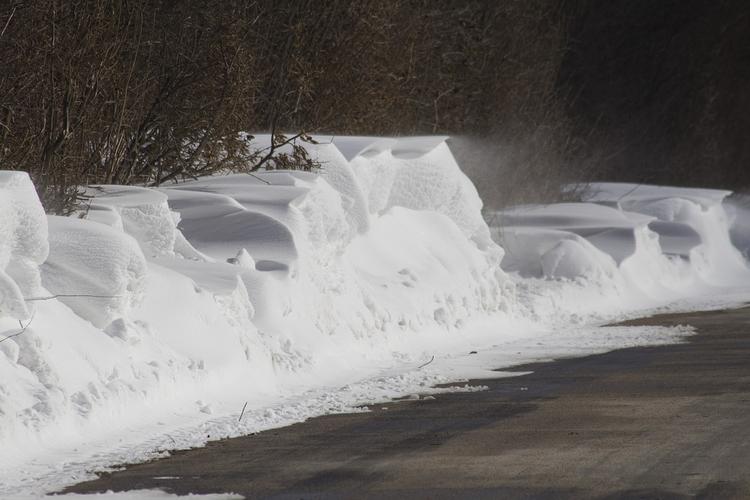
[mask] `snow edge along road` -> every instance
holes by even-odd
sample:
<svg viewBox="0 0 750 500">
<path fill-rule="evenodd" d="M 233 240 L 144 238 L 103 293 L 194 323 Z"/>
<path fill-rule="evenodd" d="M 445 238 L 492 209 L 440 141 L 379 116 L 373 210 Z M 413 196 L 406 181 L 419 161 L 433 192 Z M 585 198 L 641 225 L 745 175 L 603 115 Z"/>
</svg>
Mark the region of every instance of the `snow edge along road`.
<svg viewBox="0 0 750 500">
<path fill-rule="evenodd" d="M 16 172 L 0 172 L 0 202 L 4 203 L 0 228 L 0 331 L 5 339 L 31 321 L 24 333 L 0 343 L 0 488 L 5 492 L 49 491 L 76 480 L 93 468 L 145 459 L 164 449 L 199 445 L 206 440 L 255 431 L 406 394 L 524 360 L 585 352 L 588 344 L 604 350 L 635 342 L 665 341 L 658 332 L 607 334 L 594 326 L 659 307 L 696 307 L 710 298 L 716 306 L 746 299 L 747 267 L 740 251 L 732 245 L 745 214 L 727 217 L 726 192 L 603 185 L 593 204 L 516 208 L 526 214 L 512 226 L 487 226 L 475 188 L 461 171 L 442 138 L 386 141 L 352 138 L 360 153 L 346 160 L 334 143 L 309 146 L 325 167 L 320 174 L 281 171 L 205 178 L 159 190 L 120 186 L 97 186 L 89 211 L 80 218 L 45 217 L 27 175 Z M 249 405 L 240 423 L 236 418 L 245 401 Z M 474 349 L 490 355 L 463 356 Z M 434 355 L 437 362 L 415 370 Z M 630 248 L 628 255 L 611 249 Z"/>
</svg>

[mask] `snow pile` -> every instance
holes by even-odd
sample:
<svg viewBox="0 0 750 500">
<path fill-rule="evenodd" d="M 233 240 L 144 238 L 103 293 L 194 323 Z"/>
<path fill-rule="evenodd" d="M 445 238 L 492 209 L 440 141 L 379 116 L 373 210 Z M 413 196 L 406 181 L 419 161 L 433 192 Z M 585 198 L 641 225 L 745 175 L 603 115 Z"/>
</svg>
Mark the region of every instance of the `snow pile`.
<svg viewBox="0 0 750 500">
<path fill-rule="evenodd" d="M 145 258 L 137 242 L 126 234 L 103 224 L 90 222 L 80 219 L 68 217 L 49 217 L 49 239 L 50 255 L 41 268 L 44 287 L 81 317 L 89 321 L 95 326 L 103 328 L 115 319 L 126 316 L 131 309 L 139 304 L 142 299 L 147 271 Z"/>
<path fill-rule="evenodd" d="M 133 187 L 99 185 L 90 187 L 86 195 L 93 197 L 85 214 L 86 219 L 104 223 L 130 235 L 138 242 L 143 252 L 150 257 L 174 255 L 177 234 L 176 227 L 178 216 L 169 210 L 165 194 L 152 189 Z"/>
<path fill-rule="evenodd" d="M 3 174 L 4 210 L 3 284 L 10 283 L 2 301 L 0 365 L 0 442 L 17 464 L 88 440 L 105 439 L 114 431 L 163 417 L 164 411 L 208 418 L 226 402 L 262 398 L 307 386 L 316 387 L 337 379 L 352 380 L 383 365 L 423 356 L 428 336 L 448 339 L 473 317 L 512 308 L 513 286 L 499 266 L 503 250 L 492 242 L 480 214 L 481 202 L 442 140 L 398 140 L 349 162 L 332 143 L 309 147 L 323 167 L 321 174 L 279 171 L 211 177 L 158 189 L 116 186 L 91 186 L 89 206 L 73 217 L 45 217 L 26 174 Z M 21 334 L 15 318 L 29 318 L 29 299 L 39 299 L 36 317 Z"/>
<path fill-rule="evenodd" d="M 217 261 L 252 262 L 236 269 L 255 309 L 254 323 L 266 334 L 292 339 L 295 345 L 309 344 L 312 333 L 370 338 L 375 332 L 416 330 L 429 326 L 454 327 L 475 313 L 494 311 L 506 306 L 502 291 L 508 284 L 498 265 L 503 250 L 490 242 L 487 228 L 480 216 L 481 202 L 471 184 L 463 175 L 447 149 L 433 145 L 416 159 L 395 159 L 389 149 L 368 160 L 360 159 L 350 165 L 332 144 L 311 145 L 311 152 L 324 167 L 320 176 L 302 172 L 264 172 L 251 176 L 239 174 L 204 179 L 165 189 L 171 209 L 180 212 L 180 229 L 198 250 Z M 376 191 L 387 199 L 382 204 L 367 194 Z M 430 192 L 418 187 L 424 185 L 431 187 Z"/>
<path fill-rule="evenodd" d="M 503 268 L 517 272 L 526 277 L 566 278 L 571 279 L 581 276 L 596 277 L 612 276 L 617 265 L 635 253 L 637 235 L 644 230 L 647 220 L 630 219 L 620 211 L 609 207 L 590 204 L 568 203 L 544 206 L 521 206 L 502 212 L 493 213 L 490 220 L 493 237 L 506 251 Z"/>
<path fill-rule="evenodd" d="M 31 305 L 24 299 L 33 297 L 40 292 L 40 279 L 39 266 L 47 257 L 49 248 L 46 238 L 47 220 L 43 210 L 38 201 L 34 187 L 26 173 L 0 171 L 0 317 L 7 316 L 21 320 L 28 319 L 31 315 Z"/>
<path fill-rule="evenodd" d="M 190 446 L 214 438 L 296 421 L 317 413 L 346 410 L 369 400 L 418 391 L 451 380 L 439 358 L 431 371 L 413 369 L 434 358 L 497 345 L 494 362 L 534 359 L 555 353 L 586 352 L 637 342 L 674 341 L 685 332 L 606 332 L 569 326 L 619 317 L 630 311 L 659 306 L 748 278 L 746 263 L 732 242 L 750 241 L 738 208 L 733 219 L 724 212 L 725 192 L 601 185 L 588 203 L 518 207 L 483 218 L 477 190 L 460 169 L 442 137 L 387 139 L 348 137 L 306 146 L 322 172 L 275 171 L 209 177 L 157 189 L 116 186 L 91 186 L 89 206 L 74 217 L 45 217 L 27 175 L 0 171 L 0 447 L 0 492 L 50 488 L 101 462 L 142 460 L 164 446 Z M 456 376 L 488 374 L 487 370 L 465 367 Z M 236 412 L 247 404 L 246 421 L 238 422 Z"/>
<path fill-rule="evenodd" d="M 402 139 L 391 144 L 393 149 L 383 147 L 367 149 L 352 160 L 352 167 L 360 178 L 372 213 L 379 214 L 396 205 L 416 210 L 428 210 L 438 212 L 450 218 L 466 236 L 472 239 L 482 248 L 486 248 L 490 242 L 487 226 L 481 216 L 482 203 L 473 184 L 461 171 L 444 141 L 428 141 L 418 138 L 412 141 Z M 420 147 L 427 147 L 427 152 L 415 157 Z"/>
<path fill-rule="evenodd" d="M 350 227 L 356 230 L 358 234 L 366 233 L 369 228 L 370 217 L 368 203 L 359 179 L 355 173 L 348 159 L 344 157 L 337 147 L 332 144 L 310 145 L 311 155 L 323 166 L 321 175 L 329 185 L 339 193 Z"/>
<path fill-rule="evenodd" d="M 719 190 L 651 186 L 609 183 L 599 183 L 592 186 L 589 201 L 612 204 L 623 210 L 654 217 L 648 228 L 658 235 L 659 246 L 666 255 L 678 256 L 689 261 L 698 277 L 704 281 L 715 284 L 742 283 L 747 277 L 747 262 L 731 241 L 730 220 L 723 202 L 732 192 Z"/>
<path fill-rule="evenodd" d="M 743 217 L 736 217 L 732 227 L 723 201 L 730 192 L 704 189 L 672 188 L 627 184 L 600 183 L 591 185 L 586 203 L 568 203 L 540 206 L 522 206 L 490 214 L 488 218 L 494 239 L 507 250 L 501 267 L 524 277 L 586 279 L 602 283 L 608 281 L 622 289 L 679 296 L 689 289 L 705 285 L 742 284 L 748 276 L 747 263 L 731 240 L 742 241 L 739 228 Z"/>
<path fill-rule="evenodd" d="M 730 220 L 730 238 L 733 245 L 739 250 L 746 260 L 750 260 L 750 196 L 746 195 L 735 195 L 725 201 L 724 205 Z"/>
</svg>

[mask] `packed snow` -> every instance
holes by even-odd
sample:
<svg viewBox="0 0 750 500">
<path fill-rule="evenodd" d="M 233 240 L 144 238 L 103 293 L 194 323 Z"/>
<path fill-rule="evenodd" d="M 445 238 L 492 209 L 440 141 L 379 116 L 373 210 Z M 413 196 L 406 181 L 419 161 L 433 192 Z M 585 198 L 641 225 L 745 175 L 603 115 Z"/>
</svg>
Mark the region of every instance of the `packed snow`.
<svg viewBox="0 0 750 500">
<path fill-rule="evenodd" d="M 440 392 L 436 384 L 499 376 L 494 369 L 535 360 L 594 353 L 622 347 L 680 342 L 691 328 L 605 327 L 606 323 L 659 310 L 728 306 L 748 299 L 750 215 L 745 202 L 725 191 L 618 184 L 591 185 L 584 202 L 520 207 L 484 213 L 476 190 L 454 159 L 444 137 L 394 138 L 338 137 L 305 146 L 322 167 L 320 172 L 276 171 L 215 176 L 163 187 L 88 186 L 89 205 L 71 217 L 46 216 L 26 173 L 0 171 L 0 497 L 41 494 L 90 477 L 93 470 L 159 456 L 167 451 L 283 425 L 324 413 L 364 410 L 362 405 L 408 395 Z M 452 390 L 475 390 L 461 381 Z"/>
</svg>

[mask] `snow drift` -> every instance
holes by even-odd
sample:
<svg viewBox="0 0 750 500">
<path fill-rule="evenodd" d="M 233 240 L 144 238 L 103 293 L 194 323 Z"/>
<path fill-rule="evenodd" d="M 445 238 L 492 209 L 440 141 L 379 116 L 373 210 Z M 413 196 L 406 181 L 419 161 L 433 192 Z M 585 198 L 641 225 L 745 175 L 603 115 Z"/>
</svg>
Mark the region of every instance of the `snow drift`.
<svg viewBox="0 0 750 500">
<path fill-rule="evenodd" d="M 590 186 L 585 202 L 516 207 L 489 215 L 494 238 L 506 249 L 507 256 L 502 265 L 505 270 L 518 272 L 521 276 L 571 279 L 608 277 L 614 280 L 624 280 L 645 292 L 656 289 L 673 292 L 682 287 L 694 287 L 702 284 L 741 285 L 747 279 L 747 262 L 741 252 L 744 217 L 729 218 L 724 200 L 731 192 L 717 190 L 663 187 L 628 184 L 596 183 Z"/>
<path fill-rule="evenodd" d="M 344 405 L 325 391 L 314 406 L 296 400 L 286 411 L 268 409 L 285 397 L 345 384 L 354 395 L 353 383 L 431 355 L 447 354 L 472 342 L 488 345 L 568 323 L 601 321 L 627 312 L 741 284 L 748 276 L 745 259 L 734 245 L 749 241 L 740 209 L 727 216 L 724 192 L 606 184 L 597 185 L 586 203 L 518 207 L 483 217 L 481 199 L 450 153 L 444 137 L 389 139 L 350 137 L 308 146 L 310 152 L 323 166 L 320 173 L 276 171 L 210 177 L 157 189 L 116 186 L 90 186 L 91 204 L 86 210 L 69 218 L 45 216 L 26 173 L 0 172 L 0 445 L 4 487 L 26 487 L 84 443 L 92 449 L 112 450 L 111 438 L 132 429 L 159 431 L 158 425 L 190 427 L 211 422 L 214 438 L 250 430 L 226 416 L 244 401 L 254 425 L 277 425 Z M 421 374 L 371 379 L 363 393 L 394 393 L 387 386 L 408 388 L 444 379 Z M 479 322 L 489 325 L 480 336 L 470 326 Z M 41 464 L 34 474 L 17 474 L 34 463 Z M 182 445 L 195 444 L 203 438 L 186 437 Z M 126 457 L 142 459 L 146 452 L 142 451 Z"/>
<path fill-rule="evenodd" d="M 47 219 L 37 198 L 35 190 L 27 174 L 22 172 L 0 172 L 0 317 L 5 316 L 18 319 L 29 319 L 31 306 L 25 299 L 36 295 L 40 290 L 41 281 L 39 267 L 47 257 L 49 249 L 47 237 Z"/>
</svg>

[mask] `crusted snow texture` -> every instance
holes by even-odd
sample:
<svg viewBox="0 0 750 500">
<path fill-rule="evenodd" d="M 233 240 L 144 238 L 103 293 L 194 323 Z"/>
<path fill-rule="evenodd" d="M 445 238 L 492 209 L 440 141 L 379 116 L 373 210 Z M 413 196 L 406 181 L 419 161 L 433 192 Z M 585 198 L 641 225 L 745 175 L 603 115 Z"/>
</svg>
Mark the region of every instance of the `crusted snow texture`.
<svg viewBox="0 0 750 500">
<path fill-rule="evenodd" d="M 614 275 L 616 264 L 613 258 L 597 248 L 589 241 L 575 233 L 552 228 L 526 227 L 508 227 L 494 233 L 506 251 L 502 264 L 504 269 L 517 272 L 524 277 L 564 278 L 571 279 L 580 277 L 601 278 Z"/>
<path fill-rule="evenodd" d="M 311 155 L 321 166 L 321 175 L 341 196 L 342 205 L 346 212 L 349 225 L 359 234 L 366 233 L 369 228 L 369 208 L 362 188 L 349 162 L 333 144 L 310 145 Z"/>
<path fill-rule="evenodd" d="M 420 156 L 415 152 L 419 143 L 410 148 L 407 141 L 403 140 L 393 146 L 400 145 L 401 156 L 395 156 L 391 149 L 380 150 L 372 156 L 358 156 L 352 160 L 352 165 L 362 182 L 363 188 L 368 197 L 369 206 L 371 213 L 382 213 L 390 207 L 399 206 L 416 210 L 429 210 L 444 214 L 450 218 L 466 236 L 472 239 L 482 248 L 486 248 L 491 243 L 487 226 L 481 215 L 482 203 L 473 184 L 461 171 L 445 142 L 430 145 L 432 149 Z"/>
<path fill-rule="evenodd" d="M 649 228 L 658 235 L 659 244 L 665 253 L 682 257 L 690 261 L 694 272 L 705 281 L 717 283 L 742 282 L 748 265 L 742 254 L 732 243 L 730 226 L 731 222 L 724 201 L 732 192 L 723 190 L 685 188 L 613 183 L 597 183 L 592 186 L 589 200 L 613 204 L 628 212 L 636 212 L 653 217 L 655 221 L 649 224 Z"/>
<path fill-rule="evenodd" d="M 746 277 L 747 263 L 740 252 L 744 247 L 742 215 L 736 216 L 742 208 L 738 206 L 731 208 L 734 218 L 727 215 L 725 200 L 729 191 L 608 183 L 591 184 L 587 199 L 590 203 L 571 203 L 515 207 L 488 215 L 493 237 L 506 251 L 503 268 L 526 277 L 602 279 L 628 280 L 635 286 L 647 289 L 664 285 L 673 287 L 686 286 L 696 282 L 717 283 L 739 283 Z"/>
<path fill-rule="evenodd" d="M 127 317 L 129 311 L 141 301 L 147 271 L 145 258 L 137 243 L 132 237 L 103 224 L 75 218 L 49 216 L 49 235 L 50 255 L 42 267 L 43 285 L 53 295 L 60 295 L 59 300 L 96 326 L 102 328 L 116 318 Z"/>
<path fill-rule="evenodd" d="M 391 343 L 430 329 L 450 333 L 472 317 L 512 308 L 514 287 L 500 267 L 503 250 L 489 239 L 489 231 L 480 214 L 481 200 L 440 138 L 360 140 L 355 146 L 364 153 L 351 162 L 332 144 L 310 145 L 310 154 L 322 164 L 321 172 L 277 171 L 209 177 L 158 189 L 104 185 L 87 188 L 92 203 L 75 217 L 45 216 L 26 174 L 4 172 L 0 177 L 0 235 L 1 330 L 6 336 L 19 329 L 12 319 L 31 317 L 23 297 L 39 299 L 35 320 L 25 333 L 2 342 L 0 356 L 0 444 L 13 437 L 18 443 L 59 426 L 81 434 L 91 431 L 95 415 L 114 415 L 126 403 L 136 412 L 156 402 L 165 407 L 184 405 L 186 386 L 209 395 L 229 379 L 261 381 L 248 390 L 259 391 L 337 362 L 350 373 L 372 352 L 391 360 Z M 125 425 L 123 421 L 107 420 L 111 426 Z"/>
<path fill-rule="evenodd" d="M 400 141 L 384 141 L 399 145 L 401 158 L 394 157 L 390 149 L 377 149 L 374 157 L 357 157 L 354 169 L 331 143 L 311 147 L 311 153 L 323 166 L 319 176 L 303 172 L 263 172 L 254 176 L 234 175 L 199 180 L 165 189 L 171 209 L 180 213 L 179 228 L 197 249 L 214 259 L 239 264 L 242 251 L 253 259 L 254 270 L 242 265 L 237 268 L 257 313 L 253 319 L 263 330 L 292 335 L 313 329 L 319 333 L 364 336 L 390 329 L 418 329 L 432 324 L 451 328 L 477 311 L 489 312 L 507 307 L 507 280 L 498 265 L 503 250 L 492 242 L 480 213 L 481 203 L 476 192 L 441 141 Z M 364 185 L 372 192 L 387 192 L 387 202 L 373 207 L 365 195 Z M 402 171 L 392 178 L 389 174 L 394 170 Z M 374 269 L 368 262 L 379 262 Z M 442 243 L 448 237 L 452 244 Z"/>
<path fill-rule="evenodd" d="M 90 187 L 87 194 L 94 197 L 85 218 L 107 224 L 122 230 L 136 239 L 144 254 L 150 257 L 170 256 L 175 254 L 176 229 L 178 218 L 169 208 L 166 195 L 156 190 L 130 186 L 99 185 Z"/>
<path fill-rule="evenodd" d="M 733 244 L 742 254 L 746 259 L 750 259 L 750 196 L 746 195 L 737 195 L 726 201 L 724 205 L 727 211 L 730 222 L 730 237 Z"/>
<path fill-rule="evenodd" d="M 93 186 L 91 208 L 75 218 L 45 217 L 26 174 L 0 172 L 0 331 L 5 338 L 18 331 L 18 319 L 31 317 L 25 297 L 50 298 L 37 303 L 33 321 L 24 333 L 0 343 L 0 448 L 0 482 L 19 482 L 18 464 L 50 463 L 48 449 L 60 449 L 60 457 L 83 442 L 105 443 L 128 428 L 163 433 L 156 422 L 184 429 L 207 423 L 207 415 L 219 407 L 212 421 L 228 434 L 240 432 L 236 412 L 247 401 L 256 419 L 269 425 L 312 414 L 303 404 L 295 417 L 264 417 L 266 408 L 309 391 L 322 391 L 325 411 L 343 407 L 330 402 L 330 387 L 371 375 L 384 367 L 420 366 L 427 356 L 454 353 L 473 342 L 472 331 L 462 326 L 492 317 L 492 334 L 505 339 L 518 334 L 512 324 L 538 329 L 638 307 L 654 307 L 706 289 L 701 284 L 748 282 L 746 264 L 729 239 L 730 222 L 740 242 L 743 225 L 728 218 L 722 204 L 725 192 L 605 186 L 596 202 L 520 208 L 492 218 L 492 233 L 483 219 L 477 190 L 460 170 L 442 138 L 368 139 L 339 139 L 345 155 L 333 143 L 310 147 L 310 153 L 322 163 L 322 172 L 277 171 L 209 177 L 157 189 L 111 186 Z"/>
<path fill-rule="evenodd" d="M 40 280 L 39 265 L 46 259 L 49 249 L 47 238 L 47 220 L 31 180 L 25 172 L 16 172 L 0 171 L 0 317 L 8 316 L 21 320 L 29 319 L 31 313 L 29 304 L 23 300 L 38 294 L 40 290 Z"/>
</svg>

